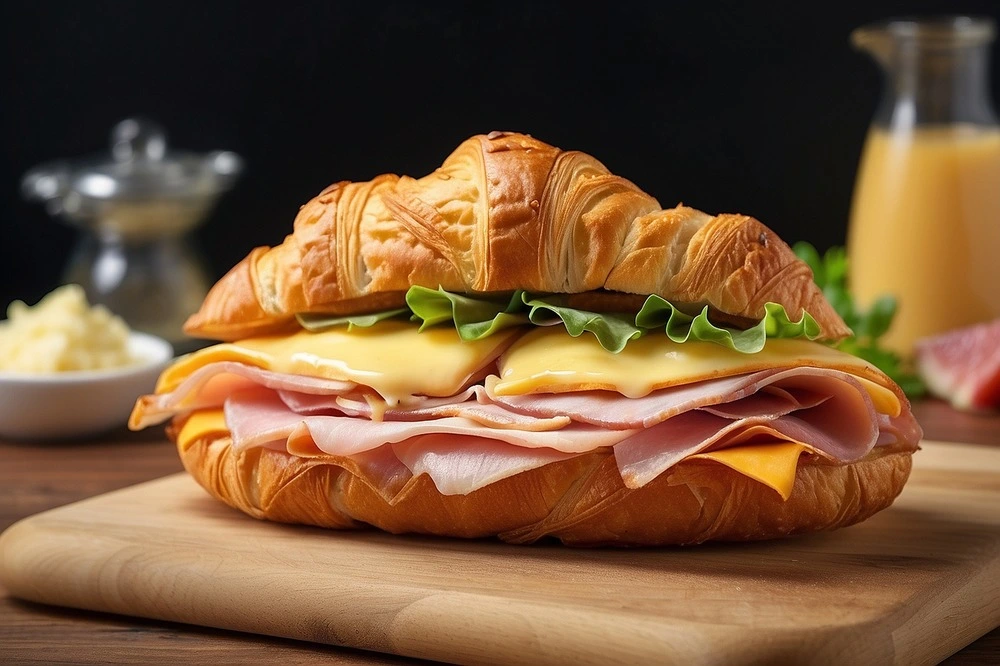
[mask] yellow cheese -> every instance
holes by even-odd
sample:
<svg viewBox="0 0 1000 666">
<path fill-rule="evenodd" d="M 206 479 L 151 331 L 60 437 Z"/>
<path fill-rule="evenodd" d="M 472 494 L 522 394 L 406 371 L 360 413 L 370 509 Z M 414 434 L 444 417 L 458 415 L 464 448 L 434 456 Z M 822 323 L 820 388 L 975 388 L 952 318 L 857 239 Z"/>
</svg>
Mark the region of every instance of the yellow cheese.
<svg viewBox="0 0 1000 666">
<path fill-rule="evenodd" d="M 192 413 L 183 426 L 177 436 L 179 447 L 185 451 L 189 446 L 200 438 L 207 436 L 216 436 L 229 433 L 229 429 L 225 421 L 223 409 L 204 409 Z"/>
<path fill-rule="evenodd" d="M 467 342 L 461 340 L 454 328 L 445 326 L 429 328 L 422 332 L 412 322 L 384 321 L 369 328 L 338 328 L 320 332 L 299 331 L 291 335 L 258 337 L 209 347 L 188 355 L 163 373 L 157 387 L 158 394 L 170 391 L 194 371 L 210 362 L 237 361 L 272 371 L 355 382 L 373 388 L 392 406 L 414 395 L 449 396 L 458 392 L 475 372 L 497 353 L 521 329 L 508 329 L 480 340 Z"/>
<path fill-rule="evenodd" d="M 881 372 L 864 360 L 822 344 L 802 339 L 769 339 L 763 350 L 754 354 L 744 354 L 711 342 L 675 343 L 664 335 L 649 334 L 630 342 L 622 352 L 613 354 L 604 349 L 593 335 L 568 336 L 562 327 L 545 327 L 532 330 L 517 340 L 503 356 L 499 365 L 499 380 L 493 389 L 497 395 L 519 395 L 538 392 L 558 392 L 598 389 L 617 391 L 629 397 L 641 397 L 656 389 L 706 379 L 782 367 L 807 366 L 839 369 L 859 377 L 871 396 L 878 411 L 894 415 L 899 413 L 900 405 L 895 393 L 872 380 L 883 377 Z"/>
<path fill-rule="evenodd" d="M 746 476 L 762 483 L 777 491 L 785 501 L 790 497 L 794 484 L 799 456 L 807 447 L 796 442 L 779 442 L 771 444 L 749 445 L 694 455 L 690 458 L 711 460 L 725 465 Z"/>
<path fill-rule="evenodd" d="M 608 353 L 591 334 L 573 338 L 560 327 L 508 329 L 478 341 L 461 341 L 453 328 L 446 326 L 431 327 L 419 333 L 416 324 L 389 320 L 368 328 L 342 328 L 319 332 L 302 331 L 286 336 L 266 336 L 209 347 L 187 355 L 162 374 L 156 392 L 169 392 L 194 371 L 209 363 L 220 361 L 240 362 L 270 370 L 355 382 L 373 388 L 391 405 L 415 395 L 446 396 L 455 394 L 481 366 L 514 336 L 520 336 L 498 363 L 500 378 L 493 389 L 500 395 L 601 389 L 617 391 L 629 397 L 640 397 L 656 389 L 700 380 L 766 369 L 803 365 L 838 369 L 856 375 L 871 396 L 878 412 L 896 416 L 902 406 L 881 372 L 862 359 L 816 342 L 799 339 L 773 339 L 757 354 L 743 354 L 710 342 L 674 343 L 664 335 L 650 334 L 632 342 L 619 354 Z"/>
</svg>

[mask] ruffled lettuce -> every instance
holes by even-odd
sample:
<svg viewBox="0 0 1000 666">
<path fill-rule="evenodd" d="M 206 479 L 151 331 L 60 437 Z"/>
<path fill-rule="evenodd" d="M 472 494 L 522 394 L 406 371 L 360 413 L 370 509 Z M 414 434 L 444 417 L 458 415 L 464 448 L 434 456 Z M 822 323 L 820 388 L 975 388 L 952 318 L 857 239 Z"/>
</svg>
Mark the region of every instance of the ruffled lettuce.
<svg viewBox="0 0 1000 666">
<path fill-rule="evenodd" d="M 509 297 L 491 298 L 486 296 L 475 298 L 438 289 L 434 290 L 414 285 L 407 292 L 406 301 L 414 320 L 421 321 L 420 329 L 450 321 L 454 323 L 461 339 L 468 341 L 480 339 L 508 327 L 529 324 L 528 316 L 523 312 L 522 291 L 516 291 Z"/>
<path fill-rule="evenodd" d="M 411 314 L 407 308 L 401 308 L 373 313 L 354 315 L 330 315 L 310 313 L 301 313 L 296 315 L 296 319 L 303 328 L 310 331 L 320 331 L 339 326 L 347 325 L 349 330 L 354 327 L 369 328 L 380 321 Z"/>
<path fill-rule="evenodd" d="M 528 318 L 535 325 L 552 325 L 562 323 L 571 336 L 577 337 L 588 331 L 596 336 L 602 346 L 612 353 L 618 353 L 626 346 L 628 342 L 641 336 L 646 332 L 634 323 L 634 316 L 622 314 L 600 313 L 573 308 L 562 304 L 563 298 L 557 297 L 534 298 L 523 293 L 522 298 L 523 303 L 530 308 Z"/>
<path fill-rule="evenodd" d="M 709 309 L 707 305 L 694 317 L 683 312 L 668 301 L 657 295 L 650 295 L 635 318 L 636 325 L 645 329 L 664 328 L 667 335 L 674 342 L 683 343 L 689 340 L 710 341 L 744 353 L 755 353 L 763 349 L 767 338 L 806 338 L 813 340 L 821 335 L 820 327 L 813 317 L 804 311 L 798 321 L 792 321 L 782 305 L 771 302 L 765 304 L 765 316 L 759 323 L 748 329 L 743 330 L 717 326 L 709 321 L 708 315 Z"/>
<path fill-rule="evenodd" d="M 437 289 L 414 286 L 406 294 L 407 308 L 368 314 L 346 316 L 298 315 L 299 322 L 309 330 L 320 330 L 341 325 L 368 327 L 382 320 L 409 314 L 411 321 L 420 321 L 420 328 L 450 323 L 454 325 L 461 339 L 469 341 L 483 338 L 505 328 L 529 324 L 545 326 L 562 324 L 570 335 L 576 337 L 586 332 L 593 334 L 604 348 L 617 354 L 632 340 L 661 329 L 674 342 L 702 341 L 716 343 L 742 353 L 755 353 L 763 349 L 767 338 L 818 338 L 821 332 L 818 323 L 805 311 L 797 322 L 790 318 L 781 304 L 765 303 L 765 315 L 759 323 L 746 330 L 718 326 L 710 321 L 707 306 L 693 317 L 658 295 L 649 295 L 638 313 L 601 313 L 570 307 L 564 295 L 532 295 L 520 289 L 510 294 L 470 296 Z"/>
<path fill-rule="evenodd" d="M 421 330 L 426 327 L 452 321 L 462 339 L 468 341 L 480 339 L 504 328 L 528 324 L 543 326 L 563 324 L 570 335 L 576 337 L 586 332 L 594 334 L 605 348 L 616 353 L 622 350 L 629 340 L 641 335 L 642 331 L 631 322 L 629 316 L 590 312 L 566 306 L 562 297 L 550 296 L 544 299 L 533 297 L 523 290 L 518 290 L 506 298 L 474 298 L 440 289 L 435 290 L 416 286 L 407 291 L 406 299 L 415 320 L 421 320 Z"/>
</svg>

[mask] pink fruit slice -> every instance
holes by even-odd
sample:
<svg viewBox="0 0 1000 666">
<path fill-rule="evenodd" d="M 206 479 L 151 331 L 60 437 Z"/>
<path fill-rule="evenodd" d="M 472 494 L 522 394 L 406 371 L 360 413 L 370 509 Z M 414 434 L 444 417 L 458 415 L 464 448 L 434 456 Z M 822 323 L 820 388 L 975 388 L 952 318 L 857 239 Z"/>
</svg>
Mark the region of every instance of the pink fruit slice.
<svg viewBox="0 0 1000 666">
<path fill-rule="evenodd" d="M 947 400 L 956 408 L 966 410 L 983 410 L 1000 409 L 1000 317 L 994 321 L 961 328 L 917 341 L 915 352 L 916 366 L 930 393 Z"/>
</svg>

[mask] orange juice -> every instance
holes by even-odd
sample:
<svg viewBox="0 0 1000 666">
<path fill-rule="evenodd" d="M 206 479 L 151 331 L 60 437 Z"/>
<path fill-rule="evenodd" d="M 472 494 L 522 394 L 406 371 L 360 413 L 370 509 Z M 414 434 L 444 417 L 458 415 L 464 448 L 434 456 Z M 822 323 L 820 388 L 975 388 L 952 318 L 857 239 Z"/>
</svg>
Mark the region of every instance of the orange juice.
<svg viewBox="0 0 1000 666">
<path fill-rule="evenodd" d="M 896 317 L 884 340 L 885 346 L 909 358 L 915 339 L 1000 316 L 1000 129 L 957 125 L 891 133 L 876 127 L 869 132 L 862 156 L 851 212 L 847 246 L 850 285 L 859 306 L 866 307 L 880 295 L 891 294 L 899 300 Z"/>
</svg>

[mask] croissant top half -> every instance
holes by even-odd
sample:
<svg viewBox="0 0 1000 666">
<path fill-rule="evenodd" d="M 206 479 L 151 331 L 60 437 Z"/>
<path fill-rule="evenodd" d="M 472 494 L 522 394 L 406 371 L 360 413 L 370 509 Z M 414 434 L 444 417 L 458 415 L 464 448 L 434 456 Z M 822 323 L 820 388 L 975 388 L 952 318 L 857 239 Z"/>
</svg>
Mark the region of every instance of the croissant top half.
<svg viewBox="0 0 1000 666">
<path fill-rule="evenodd" d="M 228 341 L 275 331 L 293 324 L 295 313 L 358 313 L 403 306 L 406 289 L 414 285 L 460 292 L 501 292 L 523 289 L 538 293 L 657 294 L 679 306 L 710 306 L 713 312 L 735 321 L 760 320 L 766 301 L 781 303 L 794 319 L 805 309 L 817 320 L 825 339 L 840 339 L 851 332 L 815 285 L 811 271 L 774 232 L 753 217 L 731 214 L 714 216 L 683 206 L 663 210 L 658 201 L 584 152 L 561 150 L 524 134 L 497 132 L 467 138 L 433 173 L 418 179 L 386 173 L 366 182 L 336 182 L 302 207 L 294 222 L 294 230 L 278 247 L 257 247 L 210 290 L 199 311 L 189 318 L 184 329 L 191 336 Z"/>
</svg>

